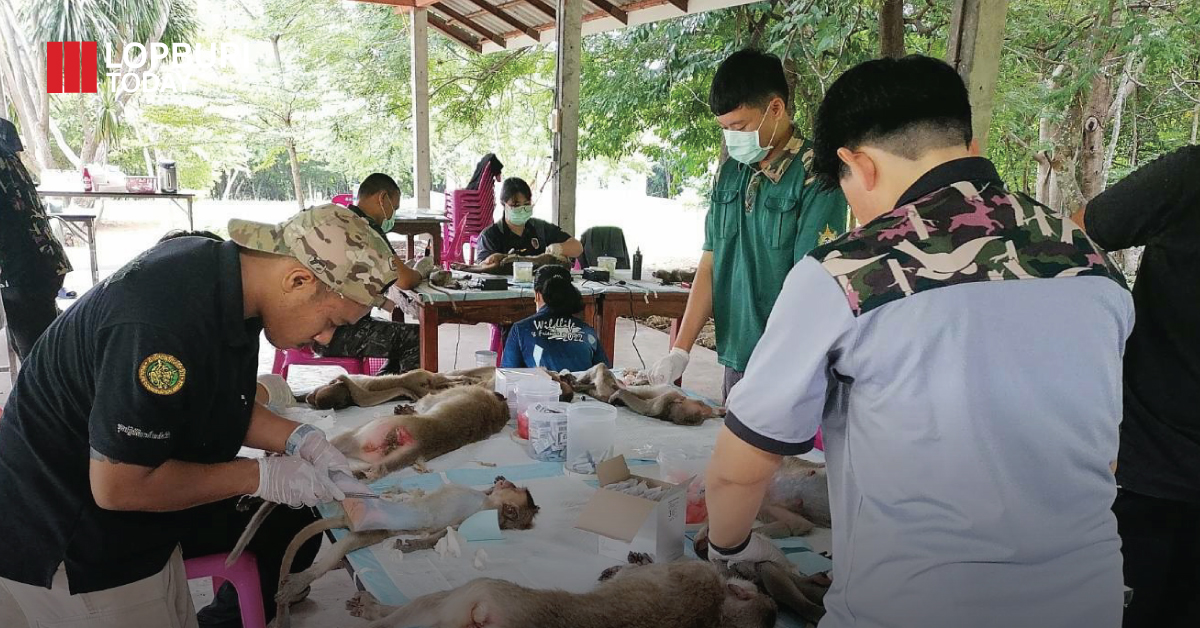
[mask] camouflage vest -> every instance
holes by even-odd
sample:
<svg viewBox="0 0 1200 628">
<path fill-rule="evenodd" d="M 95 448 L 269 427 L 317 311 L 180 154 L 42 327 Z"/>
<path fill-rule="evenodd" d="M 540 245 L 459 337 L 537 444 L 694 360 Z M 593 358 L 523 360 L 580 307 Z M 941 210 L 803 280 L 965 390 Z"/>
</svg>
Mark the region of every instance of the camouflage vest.
<svg viewBox="0 0 1200 628">
<path fill-rule="evenodd" d="M 978 190 L 972 182 L 962 181 L 938 190 L 890 212 L 810 253 L 839 282 L 856 317 L 888 303 L 930 289 L 975 282 L 1086 276 L 1106 276 L 1124 286 L 1124 278 L 1078 227 L 1036 202 L 1011 195 L 1002 185 L 990 183 Z"/>
</svg>

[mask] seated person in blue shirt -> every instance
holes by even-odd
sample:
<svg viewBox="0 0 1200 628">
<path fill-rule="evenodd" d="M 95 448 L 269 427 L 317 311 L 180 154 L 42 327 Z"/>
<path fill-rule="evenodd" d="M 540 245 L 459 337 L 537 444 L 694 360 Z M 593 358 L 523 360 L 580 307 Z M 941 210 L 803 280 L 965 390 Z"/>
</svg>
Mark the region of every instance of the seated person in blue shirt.
<svg viewBox="0 0 1200 628">
<path fill-rule="evenodd" d="M 536 314 L 513 325 L 506 344 L 501 366 L 507 368 L 524 368 L 543 367 L 553 372 L 565 370 L 575 372 L 584 371 L 599 363 L 612 365 L 600 345 L 598 334 L 591 326 L 574 316 L 583 309 L 581 294 L 571 281 L 570 271 L 560 266 L 543 266 L 537 272 L 535 282 L 535 302 L 539 308 Z"/>
<path fill-rule="evenodd" d="M 548 246 L 561 243 L 563 256 L 574 259 L 582 255 L 583 247 L 580 242 L 555 224 L 532 217 L 532 193 L 528 183 L 519 178 L 509 178 L 503 182 L 500 193 L 500 200 L 504 208 L 504 218 L 484 230 L 477 243 L 476 262 L 482 264 L 497 263 L 507 254 L 534 256 L 545 253 Z"/>
</svg>

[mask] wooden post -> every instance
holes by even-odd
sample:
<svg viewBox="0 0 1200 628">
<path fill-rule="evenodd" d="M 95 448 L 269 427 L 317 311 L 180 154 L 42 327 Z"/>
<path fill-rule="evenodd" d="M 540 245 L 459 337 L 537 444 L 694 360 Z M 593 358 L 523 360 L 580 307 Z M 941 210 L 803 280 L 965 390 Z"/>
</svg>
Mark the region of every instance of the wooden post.
<svg viewBox="0 0 1200 628">
<path fill-rule="evenodd" d="M 553 156 L 552 175 L 554 180 L 553 191 L 553 221 L 565 231 L 574 235 L 575 225 L 580 83 L 583 0 L 557 0 L 556 48 L 556 94 L 554 116 Z"/>
<path fill-rule="evenodd" d="M 415 202 L 418 208 L 429 208 L 431 184 L 430 167 L 429 99 L 428 76 L 428 10 L 424 8 L 416 8 L 412 10 L 411 69 L 413 119 L 414 165 L 413 177 Z"/>
<path fill-rule="evenodd" d="M 947 50 L 947 60 L 961 75 L 969 91 L 973 117 L 973 134 L 985 155 L 1003 43 L 1008 0 L 955 0 L 950 25 L 951 30 Z"/>
</svg>

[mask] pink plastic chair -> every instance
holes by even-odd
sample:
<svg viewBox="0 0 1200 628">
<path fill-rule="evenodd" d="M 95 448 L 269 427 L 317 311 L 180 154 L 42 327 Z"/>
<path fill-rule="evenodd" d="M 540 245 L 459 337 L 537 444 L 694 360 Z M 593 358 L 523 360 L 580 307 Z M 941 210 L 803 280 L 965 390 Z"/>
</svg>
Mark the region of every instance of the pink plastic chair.
<svg viewBox="0 0 1200 628">
<path fill-rule="evenodd" d="M 370 358 L 329 357 L 321 357 L 314 354 L 309 348 L 299 349 L 276 350 L 275 365 L 272 372 L 281 375 L 286 381 L 291 366 L 301 365 L 326 366 L 337 366 L 342 368 L 350 375 L 363 375 L 368 367 L 367 362 Z"/>
<path fill-rule="evenodd" d="M 332 197 L 331 203 L 340 205 L 344 207 L 347 207 L 354 202 L 354 196 L 351 194 L 339 194 Z"/>
<path fill-rule="evenodd" d="M 822 433 L 820 428 L 818 428 L 814 441 L 814 446 L 817 450 L 824 451 L 823 440 Z"/>
<path fill-rule="evenodd" d="M 443 264 L 447 266 L 453 262 L 463 262 L 462 246 L 470 241 L 474 251 L 475 238 L 493 223 L 493 216 L 495 209 L 495 182 L 499 180 L 499 174 L 492 171 L 490 163 L 482 173 L 478 190 L 456 190 L 445 195 L 445 217 L 450 220 L 443 225 Z"/>
<path fill-rule="evenodd" d="M 224 582 L 229 581 L 237 592 L 243 628 L 266 628 L 265 613 L 255 555 L 245 551 L 231 567 L 225 568 L 226 554 L 216 554 L 185 560 L 185 570 L 188 581 L 211 576 L 214 594 Z"/>
</svg>

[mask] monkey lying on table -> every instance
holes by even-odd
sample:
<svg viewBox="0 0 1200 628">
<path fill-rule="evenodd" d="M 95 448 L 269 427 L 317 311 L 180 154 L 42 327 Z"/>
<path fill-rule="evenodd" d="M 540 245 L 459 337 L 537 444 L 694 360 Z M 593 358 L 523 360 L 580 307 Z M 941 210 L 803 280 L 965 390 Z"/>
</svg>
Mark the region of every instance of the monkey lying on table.
<svg viewBox="0 0 1200 628">
<path fill-rule="evenodd" d="M 421 399 L 432 393 L 463 386 L 479 386 L 483 388 L 493 388 L 495 367 L 480 367 L 473 369 L 453 371 L 444 374 L 418 369 L 398 375 L 366 376 L 354 376 L 344 375 L 314 390 L 305 397 L 304 401 L 316 409 L 341 409 L 353 406 L 368 407 L 399 399 L 414 401 Z"/>
<path fill-rule="evenodd" d="M 425 548 L 428 540 L 443 536 L 447 527 L 456 527 L 476 512 L 496 509 L 500 528 L 506 530 L 527 530 L 532 528 L 539 509 L 527 488 L 518 487 L 501 476 L 496 478 L 494 485 L 485 491 L 479 491 L 460 485 L 445 485 L 431 493 L 411 491 L 412 498 L 405 503 L 426 514 L 425 519 L 408 529 L 380 530 L 351 532 L 338 541 L 308 569 L 296 574 L 282 573 L 276 600 L 277 605 L 276 628 L 288 628 L 290 621 L 289 606 L 303 597 L 305 589 L 318 578 L 336 567 L 350 552 L 373 545 L 399 535 L 418 535 L 424 537 L 412 542 L 411 549 Z M 289 571 L 296 554 L 307 540 L 327 530 L 350 527 L 349 517 L 343 516 L 316 521 L 300 531 L 289 545 L 282 560 L 283 570 Z"/>
<path fill-rule="evenodd" d="M 513 274 L 513 263 L 518 262 L 532 262 L 534 272 L 543 265 L 558 265 L 570 268 L 571 264 L 570 260 L 564 256 L 549 253 L 533 256 L 523 256 L 514 254 L 500 255 L 494 255 L 474 265 L 458 263 L 451 264 L 451 269 L 468 273 L 499 275 L 504 276 Z"/>
<path fill-rule="evenodd" d="M 615 405 L 624 405 L 637 414 L 660 419 L 684 426 L 696 426 L 711 418 L 725 416 L 724 408 L 714 408 L 699 400 L 690 398 L 673 386 L 667 385 L 648 385 L 628 386 L 617 379 L 603 362 L 594 366 L 579 377 L 573 379 L 573 387 L 576 392 L 590 395 L 599 400 Z"/>
<path fill-rule="evenodd" d="M 399 375 L 377 376 L 341 376 L 313 391 L 303 400 L 311 406 L 320 409 L 341 409 L 353 406 L 368 407 L 399 399 L 416 401 L 432 393 L 463 386 L 476 386 L 487 389 L 494 389 L 495 367 L 488 366 L 448 372 L 444 374 L 418 369 Z M 560 375 L 541 369 L 561 386 L 560 401 L 570 401 L 574 393 L 572 387 Z"/>
<path fill-rule="evenodd" d="M 466 386 L 450 389 L 422 398 L 412 407 L 413 413 L 380 417 L 360 427 L 332 438 L 329 442 L 346 456 L 356 477 L 369 480 L 377 479 L 397 470 L 447 454 L 469 444 L 483 440 L 499 432 L 508 423 L 510 416 L 508 405 L 502 396 L 483 387 Z"/>
<path fill-rule="evenodd" d="M 606 571 L 601 583 L 591 592 L 579 594 L 558 590 L 531 589 L 503 580 L 480 578 L 452 590 L 422 596 L 402 607 L 384 606 L 368 593 L 361 592 L 345 604 L 351 615 L 375 621 L 366 628 L 606 628 L 771 628 L 776 622 L 776 606 L 770 598 L 759 594 L 751 582 L 722 576 L 713 565 L 699 560 L 650 565 L 647 556 L 630 553 L 630 566 Z"/>
</svg>

